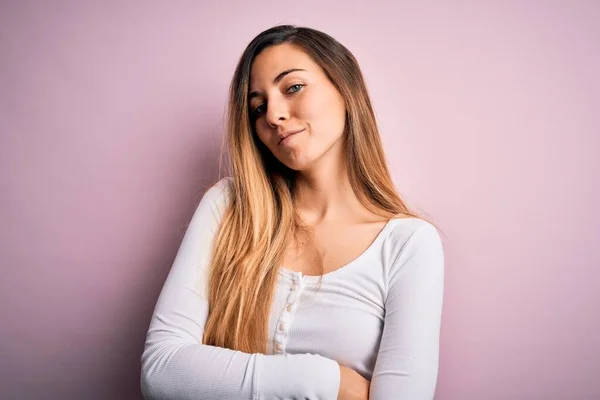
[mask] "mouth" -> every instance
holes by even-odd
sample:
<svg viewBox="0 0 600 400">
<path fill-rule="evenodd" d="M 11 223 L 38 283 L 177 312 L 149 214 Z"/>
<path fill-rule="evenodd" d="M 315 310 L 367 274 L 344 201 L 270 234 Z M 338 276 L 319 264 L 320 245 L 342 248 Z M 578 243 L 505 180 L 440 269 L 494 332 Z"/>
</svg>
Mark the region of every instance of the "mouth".
<svg viewBox="0 0 600 400">
<path fill-rule="evenodd" d="M 280 144 L 284 143 L 287 139 L 296 134 L 304 131 L 306 129 L 303 129 L 298 131 L 289 133 L 279 139 L 278 144 Z"/>
</svg>

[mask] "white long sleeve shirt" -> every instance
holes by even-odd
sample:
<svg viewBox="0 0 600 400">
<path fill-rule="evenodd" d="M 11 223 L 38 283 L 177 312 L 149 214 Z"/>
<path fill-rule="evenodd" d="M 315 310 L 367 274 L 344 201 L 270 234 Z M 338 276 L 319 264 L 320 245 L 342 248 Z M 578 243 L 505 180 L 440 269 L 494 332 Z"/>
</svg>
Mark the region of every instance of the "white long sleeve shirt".
<svg viewBox="0 0 600 400">
<path fill-rule="evenodd" d="M 339 364 L 352 368 L 371 381 L 370 400 L 424 400 L 433 398 L 438 374 L 439 343 L 444 283 L 444 255 L 440 236 L 432 224 L 417 218 L 391 219 L 364 253 L 341 268 L 323 275 L 321 287 L 317 290 L 318 276 L 308 276 L 281 267 L 271 309 L 267 354 L 253 354 L 202 344 L 203 331 L 208 314 L 208 268 L 215 235 L 229 199 L 231 178 L 224 178 L 206 192 L 193 215 L 159 297 L 150 323 L 142 359 L 142 391 L 146 399 L 254 399 L 310 399 L 337 400 L 340 383 Z"/>
</svg>

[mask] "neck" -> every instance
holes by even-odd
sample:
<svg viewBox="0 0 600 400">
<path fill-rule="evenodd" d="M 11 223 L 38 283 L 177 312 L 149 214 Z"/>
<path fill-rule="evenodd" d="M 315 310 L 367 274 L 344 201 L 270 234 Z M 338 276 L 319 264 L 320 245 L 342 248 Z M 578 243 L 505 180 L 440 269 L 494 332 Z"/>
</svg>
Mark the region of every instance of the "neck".
<svg viewBox="0 0 600 400">
<path fill-rule="evenodd" d="M 347 220 L 363 208 L 351 186 L 349 178 L 347 164 L 343 152 L 339 152 L 340 156 L 336 158 L 332 157 L 324 157 L 309 170 L 299 172 L 296 178 L 295 205 L 304 222 L 310 225 L 317 225 L 323 222 L 333 222 L 341 220 Z"/>
</svg>

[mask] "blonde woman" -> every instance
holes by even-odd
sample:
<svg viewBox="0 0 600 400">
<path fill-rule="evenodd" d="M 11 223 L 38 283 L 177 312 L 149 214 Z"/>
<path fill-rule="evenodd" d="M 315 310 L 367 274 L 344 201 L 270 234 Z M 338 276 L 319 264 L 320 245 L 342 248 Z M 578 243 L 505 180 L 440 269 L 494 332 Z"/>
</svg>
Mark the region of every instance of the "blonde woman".
<svg viewBox="0 0 600 400">
<path fill-rule="evenodd" d="M 353 55 L 331 36 L 313 29 L 287 25 L 270 28 L 253 39 L 242 55 L 230 86 L 227 132 L 231 177 L 221 179 L 205 193 L 190 223 L 154 310 L 142 358 L 142 390 L 146 399 L 322 399 L 421 400 L 433 398 L 437 380 L 444 271 L 444 256 L 440 237 L 434 225 L 410 211 L 395 190 L 387 168 L 376 121 L 363 76 Z"/>
</svg>

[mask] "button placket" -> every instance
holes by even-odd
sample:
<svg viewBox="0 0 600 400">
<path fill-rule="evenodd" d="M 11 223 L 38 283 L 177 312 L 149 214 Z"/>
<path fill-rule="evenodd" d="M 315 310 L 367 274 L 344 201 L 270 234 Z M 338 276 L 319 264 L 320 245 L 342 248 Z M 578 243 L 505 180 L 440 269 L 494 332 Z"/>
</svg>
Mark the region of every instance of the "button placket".
<svg viewBox="0 0 600 400">
<path fill-rule="evenodd" d="M 293 320 L 297 304 L 302 288 L 301 272 L 294 275 L 293 282 L 290 289 L 284 310 L 279 319 L 274 337 L 274 352 L 277 354 L 285 353 L 285 346 L 288 335 L 289 327 Z"/>
</svg>

